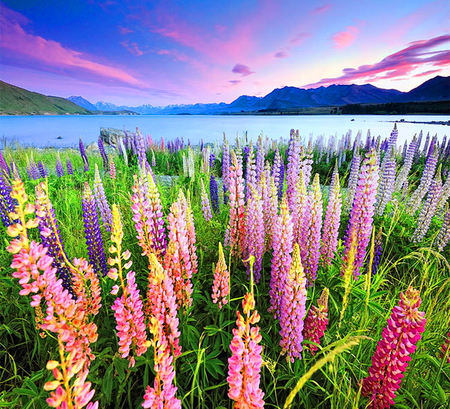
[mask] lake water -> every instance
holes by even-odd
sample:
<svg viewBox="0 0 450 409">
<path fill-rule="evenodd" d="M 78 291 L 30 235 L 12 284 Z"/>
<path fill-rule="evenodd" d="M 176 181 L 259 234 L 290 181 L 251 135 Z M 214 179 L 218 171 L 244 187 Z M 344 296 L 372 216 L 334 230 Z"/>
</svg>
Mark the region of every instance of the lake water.
<svg viewBox="0 0 450 409">
<path fill-rule="evenodd" d="M 16 140 L 23 145 L 31 145 L 37 147 L 73 147 L 78 145 L 80 135 L 85 145 L 97 141 L 101 126 L 135 131 L 137 126 L 143 134 L 152 136 L 155 141 L 163 137 L 166 141 L 178 137 L 183 137 L 186 142 L 190 140 L 192 144 L 198 144 L 202 138 L 204 142 L 214 142 L 223 138 L 223 132 L 227 135 L 228 140 L 233 141 L 237 135 L 241 136 L 246 132 L 249 138 L 254 140 L 262 133 L 273 139 L 288 138 L 291 129 L 298 129 L 304 138 L 315 137 L 322 135 L 327 138 L 333 135 L 341 136 L 351 130 L 354 136 L 360 130 L 365 138 L 369 129 L 372 136 L 388 137 L 393 127 L 393 121 L 398 121 L 402 118 L 406 121 L 424 122 L 437 121 L 450 121 L 450 116 L 440 115 L 426 116 L 422 115 L 406 116 L 355 115 L 275 116 L 199 116 L 195 115 L 177 116 L 112 116 L 100 115 L 96 116 L 0 116 L 0 145 Z M 398 144 L 402 143 L 421 131 L 442 139 L 445 134 L 450 134 L 450 127 L 443 125 L 399 122 L 397 125 L 399 132 Z"/>
</svg>

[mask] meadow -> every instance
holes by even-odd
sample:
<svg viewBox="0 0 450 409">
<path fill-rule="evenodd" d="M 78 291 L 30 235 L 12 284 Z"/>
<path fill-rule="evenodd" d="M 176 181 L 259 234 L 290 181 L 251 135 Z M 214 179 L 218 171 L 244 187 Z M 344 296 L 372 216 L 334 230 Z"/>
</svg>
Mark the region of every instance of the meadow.
<svg viewBox="0 0 450 409">
<path fill-rule="evenodd" d="M 293 130 L 287 140 L 270 140 L 262 135 L 254 144 L 243 138 L 212 144 L 187 145 L 182 139 L 155 141 L 138 133 L 130 135 L 113 149 L 99 140 L 97 149 L 66 149 L 5 148 L 0 155 L 0 208 L 2 245 L 0 249 L 0 407 L 19 408 L 253 408 L 446 408 L 450 407 L 450 141 L 420 134 L 397 147 L 397 128 L 383 138 L 348 134 L 338 138 L 306 140 Z"/>
</svg>

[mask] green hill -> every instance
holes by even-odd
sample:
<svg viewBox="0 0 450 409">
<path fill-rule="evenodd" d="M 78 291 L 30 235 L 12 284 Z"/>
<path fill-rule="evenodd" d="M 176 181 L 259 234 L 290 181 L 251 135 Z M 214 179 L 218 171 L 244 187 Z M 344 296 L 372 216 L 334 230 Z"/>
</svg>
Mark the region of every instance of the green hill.
<svg viewBox="0 0 450 409">
<path fill-rule="evenodd" d="M 88 115 L 93 113 L 63 98 L 51 96 L 47 96 L 20 88 L 4 82 L 0 80 L 0 115 L 56 115 L 71 114 Z"/>
</svg>

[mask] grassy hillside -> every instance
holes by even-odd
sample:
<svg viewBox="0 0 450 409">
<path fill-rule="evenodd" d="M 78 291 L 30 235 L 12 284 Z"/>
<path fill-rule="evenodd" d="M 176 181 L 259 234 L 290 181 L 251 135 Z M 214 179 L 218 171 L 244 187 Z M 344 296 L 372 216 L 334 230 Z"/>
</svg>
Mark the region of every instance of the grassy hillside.
<svg viewBox="0 0 450 409">
<path fill-rule="evenodd" d="M 28 91 L 24 89 L 0 81 L 0 115 L 48 115 L 77 114 L 84 115 L 91 114 L 91 112 L 63 98 L 43 95 L 38 93 Z"/>
</svg>

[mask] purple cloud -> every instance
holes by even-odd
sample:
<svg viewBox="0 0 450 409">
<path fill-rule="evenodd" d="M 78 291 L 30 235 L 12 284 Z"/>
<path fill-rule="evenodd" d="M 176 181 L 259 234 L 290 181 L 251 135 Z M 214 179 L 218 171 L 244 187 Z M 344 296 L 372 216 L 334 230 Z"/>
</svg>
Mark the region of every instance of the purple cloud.
<svg viewBox="0 0 450 409">
<path fill-rule="evenodd" d="M 232 86 L 233 84 L 233 86 L 238 84 L 242 82 L 241 80 L 231 80 L 227 82 L 231 83 Z"/>
<path fill-rule="evenodd" d="M 276 58 L 283 59 L 288 57 L 290 55 L 285 51 L 281 51 L 277 52 L 274 56 Z"/>
<path fill-rule="evenodd" d="M 236 64 L 231 71 L 236 74 L 240 74 L 242 77 L 251 75 L 252 74 L 256 72 L 251 71 L 249 67 L 245 65 L 241 64 Z"/>
</svg>

